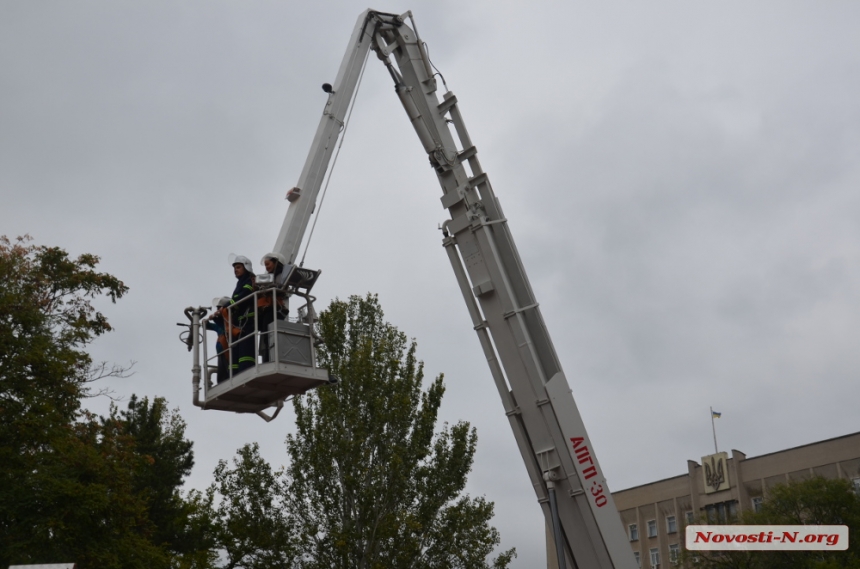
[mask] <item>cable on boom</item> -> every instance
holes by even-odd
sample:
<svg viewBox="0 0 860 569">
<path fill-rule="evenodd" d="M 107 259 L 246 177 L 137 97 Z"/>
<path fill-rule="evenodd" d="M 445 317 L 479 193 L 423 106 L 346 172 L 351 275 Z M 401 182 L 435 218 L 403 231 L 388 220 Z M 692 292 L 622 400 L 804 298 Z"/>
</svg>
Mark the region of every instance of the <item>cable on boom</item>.
<svg viewBox="0 0 860 569">
<path fill-rule="evenodd" d="M 437 74 L 440 77 L 446 90 L 449 91 L 447 84 L 442 73 L 438 69 L 435 65 L 430 58 L 429 52 L 429 48 L 425 41 L 423 45 L 426 52 L 428 60 L 435 71 L 434 78 Z"/>
<path fill-rule="evenodd" d="M 356 86 L 346 118 L 340 129 L 341 136 L 333 159 L 331 168 L 329 170 L 316 213 L 311 227 L 299 267 L 303 267 L 306 255 L 313 236 L 315 227 L 321 213 L 323 204 L 332 175 L 336 165 L 340 150 L 342 146 L 351 116 L 361 84 L 369 53 L 368 50 L 363 61 Z"/>
</svg>

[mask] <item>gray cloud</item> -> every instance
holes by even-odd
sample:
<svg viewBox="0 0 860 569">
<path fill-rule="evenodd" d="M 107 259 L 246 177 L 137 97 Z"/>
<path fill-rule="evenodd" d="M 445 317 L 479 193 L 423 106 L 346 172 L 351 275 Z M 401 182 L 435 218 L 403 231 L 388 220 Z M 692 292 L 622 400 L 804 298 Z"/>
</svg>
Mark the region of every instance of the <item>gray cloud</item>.
<svg viewBox="0 0 860 569">
<path fill-rule="evenodd" d="M 608 481 L 615 490 L 684 472 L 685 460 L 712 452 L 708 406 L 724 412 L 717 426 L 720 446 L 759 454 L 856 431 L 860 280 L 858 170 L 860 78 L 856 4 L 792 2 L 693 4 L 677 2 L 596 4 L 548 2 L 516 5 L 395 2 L 394 12 L 412 8 L 432 57 L 461 102 L 464 117 L 503 205 Z M 264 1 L 121 4 L 94 2 L 0 3 L 0 234 L 32 233 L 38 242 L 103 255 L 103 267 L 127 281 L 133 292 L 107 312 L 118 330 L 95 344 L 96 358 L 139 362 L 135 379 L 110 384 L 121 394 L 164 395 L 186 416 L 199 460 L 190 485 L 207 485 L 215 463 L 249 440 L 259 440 L 268 459 L 280 465 L 291 414 L 267 426 L 258 419 L 199 411 L 190 406 L 190 360 L 174 337 L 183 307 L 202 303 L 233 288 L 226 256 L 231 251 L 257 259 L 271 247 L 285 212 L 283 194 L 297 179 L 325 98 L 318 85 L 333 78 L 358 10 L 345 2 L 298 6 Z M 391 321 L 416 338 L 429 375 L 445 371 L 448 387 L 443 418 L 469 420 L 479 429 L 479 455 L 468 491 L 494 499 L 504 546 L 520 550 L 516 567 L 530 567 L 544 560 L 542 519 L 439 240 L 440 192 L 381 67 L 370 60 L 353 118 L 307 260 L 325 272 L 317 290 L 322 305 L 333 297 L 377 291 Z"/>
</svg>

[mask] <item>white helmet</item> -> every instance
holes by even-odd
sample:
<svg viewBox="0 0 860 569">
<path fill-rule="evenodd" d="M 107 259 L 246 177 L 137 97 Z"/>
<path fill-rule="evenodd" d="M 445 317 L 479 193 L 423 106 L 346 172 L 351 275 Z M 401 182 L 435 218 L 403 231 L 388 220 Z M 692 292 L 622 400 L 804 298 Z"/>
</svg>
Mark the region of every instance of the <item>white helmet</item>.
<svg viewBox="0 0 860 569">
<path fill-rule="evenodd" d="M 270 259 L 279 262 L 284 265 L 288 264 L 287 263 L 285 256 L 279 253 L 274 252 L 270 252 L 263 256 L 261 260 L 261 264 L 265 264 L 265 259 Z"/>
<path fill-rule="evenodd" d="M 218 308 L 229 306 L 231 298 L 227 297 L 217 297 L 212 300 L 212 306 Z"/>
<path fill-rule="evenodd" d="M 247 257 L 231 253 L 228 257 L 228 260 L 231 266 L 238 264 L 242 264 L 245 268 L 248 273 L 253 273 L 253 266 L 251 261 Z"/>
</svg>

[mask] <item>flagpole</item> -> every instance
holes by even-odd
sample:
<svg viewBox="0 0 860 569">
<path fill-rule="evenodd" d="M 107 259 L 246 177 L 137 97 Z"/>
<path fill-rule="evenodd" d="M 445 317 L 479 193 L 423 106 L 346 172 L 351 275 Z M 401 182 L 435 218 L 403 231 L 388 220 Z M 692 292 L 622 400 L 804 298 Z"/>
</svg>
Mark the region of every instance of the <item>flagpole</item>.
<svg viewBox="0 0 860 569">
<path fill-rule="evenodd" d="M 712 425 L 712 429 L 715 447 L 715 454 L 719 453 L 718 452 L 716 433 L 715 432 L 714 415 L 712 407 L 709 407 L 710 411 Z"/>
</svg>

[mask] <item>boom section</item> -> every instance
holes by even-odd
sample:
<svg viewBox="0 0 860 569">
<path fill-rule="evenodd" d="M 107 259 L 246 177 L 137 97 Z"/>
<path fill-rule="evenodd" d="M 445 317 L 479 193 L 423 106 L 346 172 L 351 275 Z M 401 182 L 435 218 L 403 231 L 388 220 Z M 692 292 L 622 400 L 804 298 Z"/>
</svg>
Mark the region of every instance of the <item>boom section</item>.
<svg viewBox="0 0 860 569">
<path fill-rule="evenodd" d="M 443 242 L 539 502 L 554 536 L 561 563 L 570 568 L 635 569 L 636 565 L 618 513 L 555 350 L 513 240 L 506 217 L 481 164 L 462 117 L 456 96 L 448 90 L 439 101 L 432 65 L 409 12 L 401 16 L 368 10 L 360 15 L 325 108 L 316 135 L 279 236 L 276 250 L 294 261 L 367 53 L 372 49 L 389 71 L 397 94 L 437 176 L 442 189 L 441 204 L 451 215 L 443 226 Z"/>
</svg>

